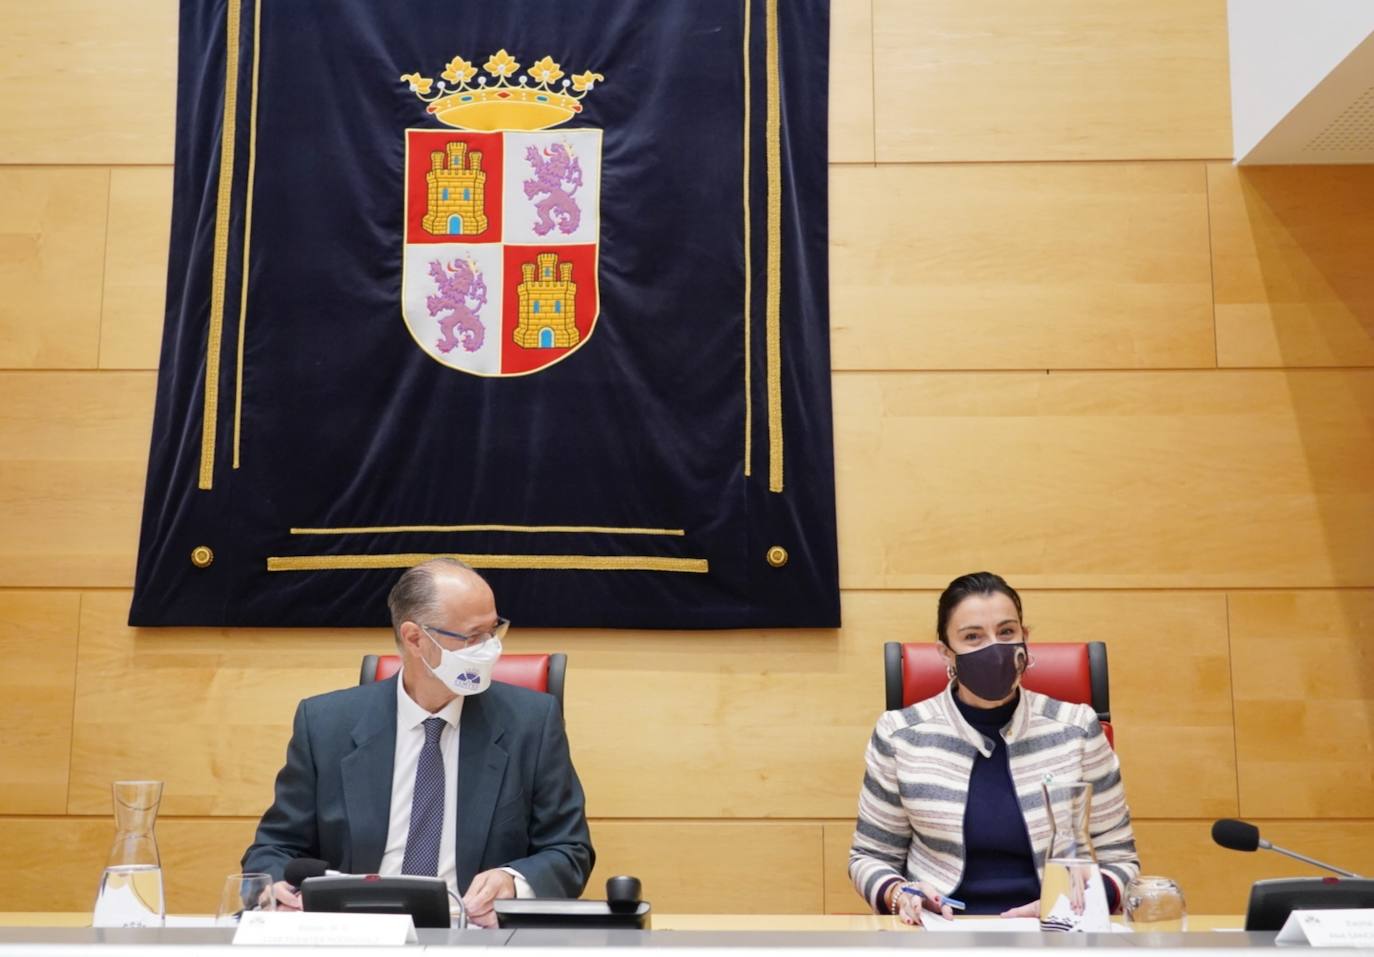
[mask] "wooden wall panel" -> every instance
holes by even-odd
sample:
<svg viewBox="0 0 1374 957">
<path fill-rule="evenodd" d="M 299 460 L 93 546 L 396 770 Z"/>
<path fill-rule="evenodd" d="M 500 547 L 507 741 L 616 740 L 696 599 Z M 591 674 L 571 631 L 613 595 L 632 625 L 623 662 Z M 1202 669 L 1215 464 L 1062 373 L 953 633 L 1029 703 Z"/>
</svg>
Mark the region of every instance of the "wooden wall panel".
<svg viewBox="0 0 1374 957">
<path fill-rule="evenodd" d="M 7 910 L 20 911 L 91 912 L 100 879 L 114 836 L 112 808 L 104 819 L 51 817 L 35 818 L 0 818 L 0 842 L 9 861 L 24 862 L 25 867 L 0 869 L 0 890 L 4 895 Z"/>
<path fill-rule="evenodd" d="M 106 168 L 80 169 L 0 168 L 0 368 L 90 368 L 97 363 L 102 272 L 110 173 Z"/>
<path fill-rule="evenodd" d="M 522 640 L 569 651 L 566 714 L 577 767 L 588 793 L 588 813 L 598 817 L 790 817 L 845 813 L 854 803 L 862 773 L 862 750 L 882 705 L 877 634 L 862 632 L 863 624 L 876 624 L 863 610 L 849 610 L 851 626 L 841 636 L 831 632 L 751 633 L 655 633 L 561 636 L 524 635 Z"/>
<path fill-rule="evenodd" d="M 1271 852 L 1242 853 L 1219 848 L 1210 838 L 1211 819 L 1191 821 L 1138 820 L 1133 824 L 1144 872 L 1174 877 L 1183 889 L 1190 914 L 1244 914 L 1251 884 L 1256 880 L 1281 877 L 1320 876 L 1324 873 Z M 1264 837 L 1279 845 L 1354 870 L 1364 870 L 1374 857 L 1374 820 L 1280 821 L 1253 818 Z"/>
<path fill-rule="evenodd" d="M 1215 367 L 1208 241 L 1205 170 L 1202 164 L 982 164 L 958 166 L 883 166 L 832 171 L 831 262 L 833 366 L 837 369 L 994 369 Z"/>
<path fill-rule="evenodd" d="M 1374 166 L 1234 167 L 1229 164 L 1208 165 L 1219 362 L 1224 366 L 1374 366 L 1374 271 L 1369 268 L 1374 235 Z"/>
<path fill-rule="evenodd" d="M 933 640 L 936 593 L 845 593 L 844 627 L 840 633 L 639 633 L 632 638 L 533 631 L 512 632 L 521 649 L 568 650 L 567 720 L 580 774 L 587 789 L 590 814 L 605 817 L 838 817 L 854 814 L 862 772 L 862 753 L 874 723 L 882 709 L 882 646 L 885 641 Z M 1235 814 L 1235 776 L 1223 598 L 1215 595 L 1168 593 L 1053 593 L 1027 593 L 1027 612 L 1040 640 L 1108 640 L 1120 750 L 1132 805 L 1138 814 L 1163 815 Z M 1186 791 L 1171 785 L 1184 774 L 1191 782 Z"/>
<path fill-rule="evenodd" d="M 113 812 L 107 787 L 105 814 L 89 817 L 0 818 L 0 843 L 10 860 L 27 862 L 25 868 L 9 868 L 0 873 L 0 893 L 4 894 L 7 911 L 90 912 L 114 835 Z M 252 838 L 257 819 L 178 819 L 160 815 L 155 830 L 163 865 L 164 889 L 169 913 L 214 914 L 225 876 L 240 870 L 239 860 Z"/>
<path fill-rule="evenodd" d="M 836 821 L 828 821 L 823 825 L 824 873 L 824 914 L 862 914 L 870 912 L 867 905 L 854 888 L 848 876 L 848 862 L 855 821 L 853 817 Z"/>
<path fill-rule="evenodd" d="M 5 502 L 5 520 L 0 525 L 0 586 L 126 586 L 132 583 L 155 384 L 152 373 L 0 372 L 0 502 Z"/>
<path fill-rule="evenodd" d="M 831 4 L 829 111 L 829 162 L 834 163 L 872 163 L 874 155 L 872 0 L 834 0 Z"/>
<path fill-rule="evenodd" d="M 820 823 L 750 822 L 590 821 L 598 860 L 585 896 L 604 899 L 606 878 L 619 874 L 634 874 L 644 881 L 646 898 L 663 913 L 821 913 L 822 905 L 821 827 Z M 28 868 L 0 871 L 0 890 L 10 911 L 90 912 L 114 832 L 112 813 L 86 817 L 0 818 L 0 844 L 12 859 L 33 862 Z M 237 871 L 242 853 L 252 841 L 257 817 L 179 818 L 162 815 L 156 828 L 170 913 L 213 913 L 224 876 Z M 778 880 L 786 880 L 787 894 L 779 894 Z M 760 881 L 760 873 L 778 878 Z"/>
<path fill-rule="evenodd" d="M 1147 5 L 1127 0 L 1050 0 L 1038 3 L 1004 0 L 970 3 L 959 0 L 874 0 L 875 112 L 878 162 L 1219 158 L 1231 156 L 1226 5 L 1224 0 L 1155 0 Z"/>
<path fill-rule="evenodd" d="M 172 0 L 150 0 L 113 4 L 92 0 L 52 0 L 39 4 L 0 4 L 0 164 L 128 164 L 171 163 L 176 89 L 177 4 Z"/>
<path fill-rule="evenodd" d="M 83 599 L 68 813 L 97 814 L 106 808 L 110 781 L 128 777 L 165 780 L 163 814 L 259 815 L 271 801 L 273 780 L 282 763 L 296 704 L 302 697 L 355 684 L 362 654 L 386 650 L 393 644 L 388 632 L 378 630 L 134 629 L 126 625 L 130 594 L 125 591 L 87 593 Z"/>
<path fill-rule="evenodd" d="M 566 650 L 570 656 L 566 709 L 574 758 L 589 795 L 589 814 L 602 817 L 741 817 L 802 813 L 815 806 L 837 813 L 852 804 L 862 771 L 862 748 L 881 705 L 880 654 L 869 641 L 861 653 L 827 631 L 779 635 L 650 633 L 607 635 L 516 630 L 507 641 L 509 651 Z M 272 780 L 282 761 L 296 703 L 301 697 L 353 684 L 361 654 L 390 649 L 389 633 L 369 630 L 131 629 L 124 624 L 130 594 L 121 591 L 86 594 L 83 609 L 69 813 L 96 813 L 105 806 L 109 781 L 123 776 L 154 777 L 169 782 L 163 806 L 171 814 L 258 814 L 270 801 Z M 698 761 L 711 768 L 716 777 L 680 773 Z"/>
<path fill-rule="evenodd" d="M 0 761 L 4 784 L 0 791 L 0 814 L 63 814 L 66 803 L 76 661 L 79 596 L 76 592 L 48 591 L 0 591 L 0 659 L 13 665 L 0 671 Z"/>
<path fill-rule="evenodd" d="M 1027 623 L 1032 626 L 1031 650 L 1037 640 L 1101 640 L 1107 642 L 1114 734 L 1129 803 L 1135 815 L 1146 817 L 1227 816 L 1237 814 L 1236 765 L 1224 595 L 1212 593 L 1144 592 L 1023 592 Z"/>
<path fill-rule="evenodd" d="M 934 618 L 934 593 L 852 593 L 845 596 L 846 629 L 834 632 L 591 634 L 516 629 L 507 640 L 510 652 L 562 650 L 569 654 L 566 714 L 575 762 L 586 789 L 590 816 L 615 819 L 664 818 L 836 817 L 854 813 L 861 776 L 863 748 L 882 706 L 881 649 L 885 640 L 925 640 Z M 169 782 L 164 802 L 167 814 L 258 814 L 270 802 L 272 780 L 281 763 L 295 704 L 303 696 L 353 684 L 360 655 L 389 648 L 386 632 L 127 628 L 128 592 L 87 593 L 83 604 L 69 813 L 95 813 L 103 808 L 111 779 L 149 776 Z M 1151 815 L 1235 813 L 1235 781 L 1224 651 L 1225 614 L 1220 598 L 1208 595 L 1044 593 L 1028 598 L 1028 611 L 1045 639 L 1077 640 L 1110 633 L 1120 750 L 1134 808 Z M 1167 785 L 1182 773 L 1193 780 L 1187 792 Z"/>
<path fill-rule="evenodd" d="M 1374 373 L 1356 371 L 1003 374 L 841 374 L 834 381 L 841 583 L 850 588 L 942 588 L 954 570 L 991 566 L 1022 587 L 1089 588 L 1298 587 L 1370 585 L 1374 567 Z"/>
<path fill-rule="evenodd" d="M 172 170 L 168 167 L 114 169 L 110 185 L 109 236 L 105 251 L 105 279 L 101 312 L 99 365 L 104 369 L 156 369 L 159 361 L 165 298 L 172 191 Z"/>
<path fill-rule="evenodd" d="M 619 874 L 633 874 L 644 882 L 644 897 L 663 913 L 821 913 L 823 906 L 822 829 L 820 823 L 748 821 L 724 822 L 592 820 L 591 829 L 598 860 L 584 896 L 604 899 L 606 878 Z"/>
<path fill-rule="evenodd" d="M 1230 595 L 1231 664 L 1235 689 L 1237 753 L 1240 776 L 1240 811 L 1247 815 L 1267 817 L 1368 817 L 1374 813 L 1374 590 L 1239 593 Z"/>
</svg>

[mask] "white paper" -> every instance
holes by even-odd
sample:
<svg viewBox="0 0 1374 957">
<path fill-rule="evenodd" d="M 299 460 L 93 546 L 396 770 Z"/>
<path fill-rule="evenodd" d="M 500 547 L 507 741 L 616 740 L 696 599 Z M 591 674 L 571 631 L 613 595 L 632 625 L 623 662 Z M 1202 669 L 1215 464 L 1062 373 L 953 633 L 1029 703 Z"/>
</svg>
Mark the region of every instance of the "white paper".
<svg viewBox="0 0 1374 957">
<path fill-rule="evenodd" d="M 1039 933 L 1040 926 L 1038 918 L 1002 918 L 998 917 L 976 918 L 963 918 L 955 920 L 949 920 L 922 909 L 921 916 L 922 925 L 926 930 L 935 932 L 988 933 L 992 932 L 1007 933 Z"/>
<path fill-rule="evenodd" d="M 389 946 L 418 942 L 411 915 L 278 911 L 274 912 L 252 911 L 243 914 L 233 940 L 234 945 L 354 945 Z"/>
<path fill-rule="evenodd" d="M 1290 913 L 1276 939 L 1278 943 L 1307 943 L 1315 947 L 1374 947 L 1374 909 L 1334 909 L 1330 910 L 1295 910 Z"/>
<path fill-rule="evenodd" d="M 1081 906 L 1076 910 L 1068 893 L 1060 893 L 1054 899 L 1048 915 L 1044 915 L 1042 899 L 1041 925 L 1043 929 L 1054 932 L 1090 932 L 1109 933 L 1112 927 L 1103 880 L 1099 868 L 1096 864 L 1050 860 L 1046 865 L 1046 883 L 1050 880 L 1050 870 L 1056 868 L 1062 876 L 1062 886 L 1070 886 L 1081 881 Z"/>
</svg>

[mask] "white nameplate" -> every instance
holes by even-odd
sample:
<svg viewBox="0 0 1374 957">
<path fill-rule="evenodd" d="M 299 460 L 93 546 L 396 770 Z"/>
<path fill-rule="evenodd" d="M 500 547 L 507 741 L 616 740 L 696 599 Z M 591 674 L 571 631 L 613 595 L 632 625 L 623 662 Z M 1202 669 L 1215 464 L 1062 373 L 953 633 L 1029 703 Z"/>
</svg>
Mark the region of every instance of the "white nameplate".
<svg viewBox="0 0 1374 957">
<path fill-rule="evenodd" d="M 389 946 L 418 942 L 411 915 L 284 911 L 272 912 L 255 911 L 243 914 L 233 940 L 234 945 L 358 945 Z"/>
<path fill-rule="evenodd" d="M 1316 947 L 1374 947 L 1374 909 L 1335 909 L 1331 910 L 1293 910 L 1276 938 L 1277 943 L 1306 943 Z"/>
</svg>

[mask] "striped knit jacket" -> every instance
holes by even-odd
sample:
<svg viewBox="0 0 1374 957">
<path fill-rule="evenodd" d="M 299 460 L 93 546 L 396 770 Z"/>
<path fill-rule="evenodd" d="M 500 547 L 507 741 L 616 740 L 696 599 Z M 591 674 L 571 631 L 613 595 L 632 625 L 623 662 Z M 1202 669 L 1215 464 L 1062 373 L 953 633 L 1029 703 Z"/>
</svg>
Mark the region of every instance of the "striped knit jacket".
<svg viewBox="0 0 1374 957">
<path fill-rule="evenodd" d="M 891 877 L 927 881 L 942 895 L 952 893 L 963 879 L 965 806 L 975 755 L 989 756 L 993 745 L 962 718 L 952 697 L 952 684 L 942 694 L 880 717 L 866 750 L 866 767 L 848 870 L 854 886 L 876 912 L 884 909 L 878 895 Z M 1121 890 L 1140 871 L 1118 760 L 1090 706 L 1066 703 L 1023 689 L 1018 705 L 1004 732 L 1010 770 L 1033 850 L 1037 872 L 1042 879 L 1051 828 L 1040 786 L 1048 773 L 1056 783 L 1089 782 L 1093 785 L 1090 832 L 1102 872 Z"/>
</svg>

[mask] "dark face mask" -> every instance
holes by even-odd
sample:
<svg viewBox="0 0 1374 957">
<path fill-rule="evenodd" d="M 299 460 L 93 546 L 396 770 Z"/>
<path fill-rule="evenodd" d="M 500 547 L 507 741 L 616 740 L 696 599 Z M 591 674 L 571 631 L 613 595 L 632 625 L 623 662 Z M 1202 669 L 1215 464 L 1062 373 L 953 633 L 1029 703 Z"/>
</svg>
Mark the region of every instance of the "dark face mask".
<svg viewBox="0 0 1374 957">
<path fill-rule="evenodd" d="M 955 656 L 955 677 L 959 684 L 981 699 L 992 701 L 1000 701 L 1010 695 L 1025 666 L 1027 648 L 1024 642 L 1010 643 L 993 643 L 979 650 Z"/>
</svg>

